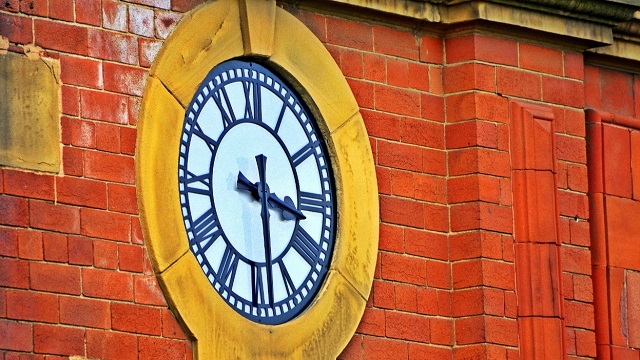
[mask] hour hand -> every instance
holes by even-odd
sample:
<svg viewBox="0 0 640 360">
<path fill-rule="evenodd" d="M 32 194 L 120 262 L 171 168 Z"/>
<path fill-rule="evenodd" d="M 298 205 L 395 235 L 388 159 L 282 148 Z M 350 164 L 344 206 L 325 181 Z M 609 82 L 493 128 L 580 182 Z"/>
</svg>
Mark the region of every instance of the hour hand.
<svg viewBox="0 0 640 360">
<path fill-rule="evenodd" d="M 296 218 L 302 219 L 306 219 L 306 216 L 299 210 L 295 206 L 292 199 L 286 195 L 283 200 L 273 193 L 270 193 L 268 197 L 268 203 L 271 208 L 278 208 L 282 211 L 282 215 L 285 220 L 292 220 Z M 252 196 L 257 202 L 261 199 L 258 191 L 258 183 L 253 183 L 249 180 L 246 177 L 242 172 L 238 172 L 237 189 L 250 192 Z"/>
</svg>

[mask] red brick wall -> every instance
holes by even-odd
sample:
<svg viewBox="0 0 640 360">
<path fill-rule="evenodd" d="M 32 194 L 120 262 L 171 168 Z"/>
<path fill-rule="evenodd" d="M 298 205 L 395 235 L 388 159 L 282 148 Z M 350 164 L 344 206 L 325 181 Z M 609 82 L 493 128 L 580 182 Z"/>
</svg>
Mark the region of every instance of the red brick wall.
<svg viewBox="0 0 640 360">
<path fill-rule="evenodd" d="M 640 153 L 640 79 L 629 74 L 585 65 L 582 54 L 551 45 L 542 45 L 495 36 L 450 32 L 444 36 L 346 19 L 342 16 L 287 8 L 310 28 L 325 45 L 345 75 L 360 106 L 370 138 L 378 179 L 381 213 L 379 258 L 371 296 L 359 328 L 340 359 L 517 359 L 566 354 L 567 358 L 595 358 L 598 343 L 598 358 L 638 359 L 640 352 L 640 267 L 636 221 L 607 234 L 615 218 L 626 218 L 640 206 L 640 158 L 632 154 Z M 24 44 L 36 43 L 47 57 L 59 59 L 61 68 L 63 172 L 55 175 L 0 168 L 0 352 L 5 359 L 80 356 L 111 359 L 191 359 L 191 345 L 170 311 L 154 277 L 140 231 L 134 181 L 136 121 L 146 74 L 162 42 L 182 15 L 200 0 L 73 0 L 22 1 L 10 0 L 0 3 L 0 35 L 9 38 L 11 51 L 21 52 Z M 590 249 L 592 238 L 609 247 Z M 616 115 L 627 125 L 611 124 Z M 585 106 L 599 111 L 589 112 L 585 123 Z M 620 234 L 627 242 L 614 242 Z"/>
</svg>

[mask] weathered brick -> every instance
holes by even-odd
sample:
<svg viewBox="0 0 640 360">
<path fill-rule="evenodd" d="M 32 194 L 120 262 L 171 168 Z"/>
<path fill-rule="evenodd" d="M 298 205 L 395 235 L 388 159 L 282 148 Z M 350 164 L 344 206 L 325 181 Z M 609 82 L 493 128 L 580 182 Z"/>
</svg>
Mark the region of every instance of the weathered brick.
<svg viewBox="0 0 640 360">
<path fill-rule="evenodd" d="M 117 94 L 97 91 L 85 90 L 80 90 L 80 106 L 81 116 L 85 118 L 123 124 L 127 124 L 129 120 L 128 116 L 129 116 L 128 102 L 126 96 Z"/>
<path fill-rule="evenodd" d="M 60 55 L 60 76 L 63 83 L 68 84 L 99 89 L 103 87 L 102 67 L 102 63 L 96 60 L 72 56 Z"/>
<path fill-rule="evenodd" d="M 165 306 L 167 305 L 162 291 L 157 282 L 155 276 L 148 276 L 134 275 L 134 299 L 136 303 L 150 305 Z"/>
<path fill-rule="evenodd" d="M 145 67 L 150 67 L 155 59 L 162 45 L 162 42 L 156 40 L 141 38 L 138 39 L 139 57 L 139 62 L 140 66 Z"/>
<path fill-rule="evenodd" d="M 105 62 L 103 66 L 104 88 L 106 90 L 129 95 L 141 96 L 144 88 L 147 71 L 140 68 L 113 63 Z"/>
<path fill-rule="evenodd" d="M 136 64 L 138 57 L 138 46 L 137 37 L 113 32 L 94 29 L 88 29 L 88 35 L 89 43 L 87 52 L 89 56 L 101 59 L 131 64 Z M 121 5 L 126 9 L 126 4 Z M 125 26 L 126 28 L 126 17 L 125 19 Z"/>
<path fill-rule="evenodd" d="M 154 16 L 154 11 L 151 9 L 139 6 L 129 5 L 129 31 L 135 34 L 146 37 L 154 37 L 154 28 L 153 24 Z"/>
<path fill-rule="evenodd" d="M 181 18 L 182 14 L 177 13 L 169 11 L 159 10 L 155 10 L 155 22 L 156 37 L 162 39 L 166 39 L 174 29 Z"/>
<path fill-rule="evenodd" d="M 6 37 L 11 42 L 21 44 L 28 44 L 33 42 L 33 33 L 32 28 L 33 19 L 28 17 L 16 16 L 5 13 L 0 13 L 0 29 L 2 29 L 2 36 Z M 45 8 L 46 10 L 46 3 Z"/>
<path fill-rule="evenodd" d="M 127 31 L 127 5 L 118 1 L 112 0 L 103 0 L 102 5 L 102 18 L 103 26 L 108 29 L 120 31 Z"/>
<path fill-rule="evenodd" d="M 116 243 L 112 241 L 93 240 L 94 258 L 94 266 L 98 268 L 115 269 L 118 267 L 118 254 L 117 250 L 118 248 Z"/>
</svg>

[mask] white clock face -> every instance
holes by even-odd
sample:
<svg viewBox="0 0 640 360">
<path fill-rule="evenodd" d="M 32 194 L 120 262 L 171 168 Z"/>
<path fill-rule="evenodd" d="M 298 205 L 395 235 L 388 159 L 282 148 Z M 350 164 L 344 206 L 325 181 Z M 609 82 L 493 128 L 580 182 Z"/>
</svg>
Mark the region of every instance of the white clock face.
<svg viewBox="0 0 640 360">
<path fill-rule="evenodd" d="M 251 61 L 233 60 L 217 65 L 206 77 L 186 111 L 179 155 L 179 187 L 183 218 L 191 250 L 214 288 L 233 309 L 250 320 L 267 324 L 279 324 L 292 319 L 305 309 L 318 291 L 329 267 L 335 234 L 335 198 L 330 164 L 322 139 L 310 114 L 290 87 L 276 75 L 260 64 Z"/>
</svg>

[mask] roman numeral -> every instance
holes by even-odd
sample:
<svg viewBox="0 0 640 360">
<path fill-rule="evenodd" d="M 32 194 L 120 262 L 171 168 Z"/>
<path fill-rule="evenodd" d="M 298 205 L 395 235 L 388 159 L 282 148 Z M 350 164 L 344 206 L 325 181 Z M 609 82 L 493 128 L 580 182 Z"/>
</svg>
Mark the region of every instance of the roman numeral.
<svg viewBox="0 0 640 360">
<path fill-rule="evenodd" d="M 256 82 L 248 81 L 243 83 L 243 87 L 245 96 L 245 112 L 244 117 L 248 119 L 252 119 L 257 121 L 261 121 L 261 86 Z"/>
<path fill-rule="evenodd" d="M 213 209 L 210 209 L 202 215 L 196 220 L 192 222 L 191 227 L 188 231 L 192 231 L 194 236 L 192 243 L 198 243 L 199 248 L 198 253 L 204 253 L 217 239 L 222 233 L 221 229 L 218 223 L 218 221 L 213 212 Z"/>
<path fill-rule="evenodd" d="M 307 144 L 302 148 L 294 154 L 292 156 L 292 162 L 295 168 L 299 165 L 304 161 L 310 156 L 314 153 L 314 149 L 316 145 L 317 147 L 317 142 L 313 142 Z"/>
<path fill-rule="evenodd" d="M 319 213 L 324 213 L 326 207 L 329 205 L 327 201 L 325 201 L 322 194 L 318 194 L 300 191 L 300 198 L 299 209 L 302 211 L 311 211 Z"/>
<path fill-rule="evenodd" d="M 202 129 L 199 124 L 195 123 L 197 124 L 194 127 L 193 134 L 197 136 L 204 141 L 212 152 L 217 145 L 217 141 L 216 141 L 204 133 Z"/>
<path fill-rule="evenodd" d="M 223 257 L 217 272 L 218 280 L 223 284 L 227 284 L 229 281 L 228 287 L 229 289 L 233 288 L 233 285 L 238 265 L 239 258 L 233 250 L 229 247 L 227 247 L 224 252 Z"/>
<path fill-rule="evenodd" d="M 262 277 L 262 272 L 260 267 L 256 265 L 252 265 L 252 304 L 254 307 L 260 304 L 264 304 L 265 302 L 264 289 Z"/>
<path fill-rule="evenodd" d="M 221 113 L 223 120 L 223 125 L 225 128 L 231 125 L 236 119 L 227 93 L 225 88 L 221 87 L 220 89 L 212 94 L 212 97 L 217 105 Z M 223 106 L 223 101 L 225 106 L 227 107 Z"/>
<path fill-rule="evenodd" d="M 282 261 L 283 260 L 281 260 L 277 262 L 277 263 L 280 269 L 287 294 L 288 296 L 292 295 L 295 289 L 295 286 L 291 277 L 288 271 L 288 270 Z"/>
<path fill-rule="evenodd" d="M 277 121 L 276 125 L 274 129 L 275 132 L 278 133 L 280 127 L 286 110 L 287 109 L 287 105 L 286 100 L 283 100 L 282 108 L 281 108 Z"/>
<path fill-rule="evenodd" d="M 316 263 L 320 253 L 320 247 L 310 235 L 301 227 L 297 225 L 297 228 L 293 240 L 292 246 L 303 258 L 306 261 L 312 266 Z"/>
<path fill-rule="evenodd" d="M 196 175 L 191 172 L 187 171 L 187 177 L 180 177 L 179 181 L 185 183 L 186 187 L 185 191 L 192 193 L 208 196 L 211 196 L 212 192 L 211 182 L 211 174 L 207 173 L 200 175 Z M 197 183 L 201 187 L 194 187 Z"/>
</svg>

